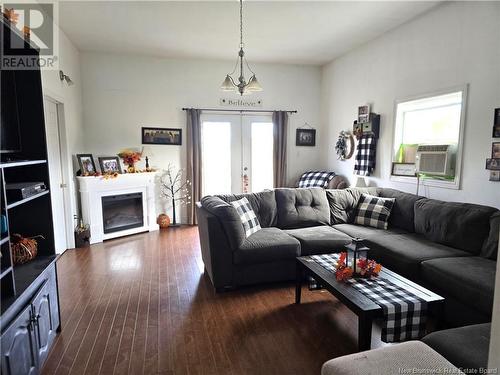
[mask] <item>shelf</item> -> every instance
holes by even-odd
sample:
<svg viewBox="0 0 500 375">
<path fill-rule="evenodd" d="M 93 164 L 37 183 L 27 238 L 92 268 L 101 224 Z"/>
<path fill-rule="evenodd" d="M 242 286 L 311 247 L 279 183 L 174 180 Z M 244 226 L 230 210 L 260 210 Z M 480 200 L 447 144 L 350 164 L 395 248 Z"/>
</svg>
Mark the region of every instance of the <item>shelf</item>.
<svg viewBox="0 0 500 375">
<path fill-rule="evenodd" d="M 9 237 L 8 236 L 0 240 L 0 246 L 9 241 Z"/>
<path fill-rule="evenodd" d="M 17 201 L 7 205 L 7 209 L 10 209 L 16 207 L 20 205 L 38 198 L 45 195 L 49 193 L 49 190 L 46 190 L 42 192 L 24 199 L 19 201 Z"/>
<path fill-rule="evenodd" d="M 31 165 L 42 164 L 47 163 L 47 160 L 26 160 L 24 161 L 17 161 L 0 163 L 0 168 L 18 167 L 23 166 L 27 166 Z"/>
<path fill-rule="evenodd" d="M 1 270 L 0 275 L 0 279 L 1 279 L 14 269 L 11 266 Z"/>
</svg>

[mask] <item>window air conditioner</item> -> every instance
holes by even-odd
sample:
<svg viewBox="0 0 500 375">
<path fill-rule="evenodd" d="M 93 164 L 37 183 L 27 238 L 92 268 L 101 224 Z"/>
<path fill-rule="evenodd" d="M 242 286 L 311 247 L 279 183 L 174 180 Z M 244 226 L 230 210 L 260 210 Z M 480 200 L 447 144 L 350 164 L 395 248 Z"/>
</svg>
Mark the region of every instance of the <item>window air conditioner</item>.
<svg viewBox="0 0 500 375">
<path fill-rule="evenodd" d="M 425 174 L 443 176 L 455 176 L 455 165 L 456 145 L 419 145 L 417 149 L 416 160 L 416 169 L 418 173 Z"/>
</svg>

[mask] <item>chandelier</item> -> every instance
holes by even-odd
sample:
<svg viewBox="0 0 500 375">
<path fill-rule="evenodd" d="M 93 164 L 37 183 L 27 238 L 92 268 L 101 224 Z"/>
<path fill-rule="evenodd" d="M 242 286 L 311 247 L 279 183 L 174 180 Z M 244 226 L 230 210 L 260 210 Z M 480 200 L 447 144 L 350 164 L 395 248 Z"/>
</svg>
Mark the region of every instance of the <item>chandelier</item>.
<svg viewBox="0 0 500 375">
<path fill-rule="evenodd" d="M 221 89 L 223 91 L 238 91 L 242 95 L 263 90 L 256 77 L 255 73 L 251 69 L 245 57 L 243 38 L 243 0 L 240 0 L 240 48 L 235 66 L 232 72 L 226 75 L 226 77 L 222 84 Z M 244 64 L 252 75 L 247 83 L 244 76 Z M 236 72 L 239 64 L 240 74 L 237 81 L 231 76 Z"/>
</svg>

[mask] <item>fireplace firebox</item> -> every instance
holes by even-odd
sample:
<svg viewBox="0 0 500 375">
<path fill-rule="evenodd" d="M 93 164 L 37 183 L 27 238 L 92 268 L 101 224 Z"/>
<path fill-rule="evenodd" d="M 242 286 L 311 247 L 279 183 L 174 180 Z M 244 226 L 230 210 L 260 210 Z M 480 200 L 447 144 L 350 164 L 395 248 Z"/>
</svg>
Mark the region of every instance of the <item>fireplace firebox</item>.
<svg viewBox="0 0 500 375">
<path fill-rule="evenodd" d="M 105 234 L 136 228 L 144 226 L 143 203 L 142 193 L 138 193 L 120 194 L 121 195 L 103 196 L 102 200 L 103 230 Z"/>
</svg>

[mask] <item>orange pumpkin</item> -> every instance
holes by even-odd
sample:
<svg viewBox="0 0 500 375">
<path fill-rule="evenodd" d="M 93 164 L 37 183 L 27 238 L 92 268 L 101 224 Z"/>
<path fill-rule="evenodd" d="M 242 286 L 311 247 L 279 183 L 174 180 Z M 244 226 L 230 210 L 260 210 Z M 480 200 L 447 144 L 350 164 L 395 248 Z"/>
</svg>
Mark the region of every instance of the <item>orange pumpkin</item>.
<svg viewBox="0 0 500 375">
<path fill-rule="evenodd" d="M 168 215 L 164 214 L 160 214 L 157 219 L 157 224 L 163 229 L 168 228 L 170 224 L 170 218 Z"/>
</svg>

